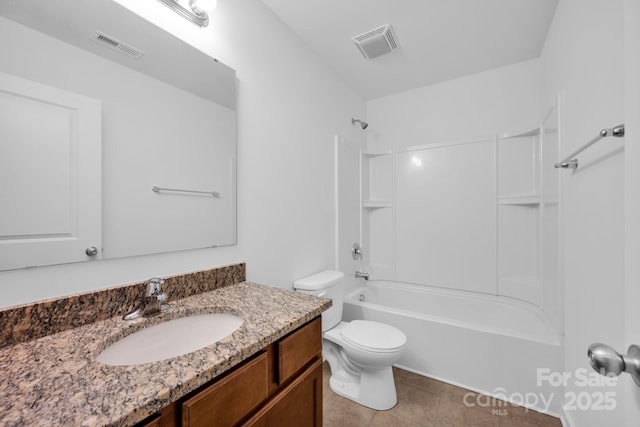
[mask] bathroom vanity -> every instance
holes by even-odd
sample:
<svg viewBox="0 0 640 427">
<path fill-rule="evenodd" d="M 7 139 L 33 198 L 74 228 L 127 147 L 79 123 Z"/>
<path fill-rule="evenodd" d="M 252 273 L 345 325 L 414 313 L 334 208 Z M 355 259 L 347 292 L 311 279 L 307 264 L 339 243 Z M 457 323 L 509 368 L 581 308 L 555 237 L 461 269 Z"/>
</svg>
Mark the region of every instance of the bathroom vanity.
<svg viewBox="0 0 640 427">
<path fill-rule="evenodd" d="M 233 282 L 235 265 L 211 275 L 206 271 L 167 279 L 166 290 L 170 295 L 169 308 L 158 315 L 131 321 L 122 320 L 122 314 L 132 306 L 122 306 L 120 295 L 132 295 L 134 285 L 110 289 L 100 293 L 69 297 L 69 301 L 48 301 L 29 307 L 0 311 L 3 326 L 13 331 L 13 336 L 6 336 L 0 348 L 0 369 L 3 373 L 0 383 L 0 425 L 13 426 L 34 425 L 97 426 L 183 426 L 236 425 L 259 426 L 282 425 L 321 426 L 322 422 L 322 398 L 321 313 L 332 305 L 330 300 L 281 289 L 245 282 Z M 231 313 L 243 319 L 243 324 L 232 334 L 196 351 L 169 359 L 135 365 L 111 366 L 99 362 L 95 359 L 104 349 L 126 336 L 159 323 L 203 313 Z M 20 331 L 38 329 L 36 316 L 47 323 L 65 321 L 72 315 L 89 319 L 81 326 L 64 326 L 61 330 L 19 340 Z M 96 322 L 97 311 L 105 311 L 108 304 L 117 305 L 118 314 Z M 190 294 L 177 297 L 172 292 L 182 293 L 191 287 Z M 240 275 L 244 277 L 244 265 L 240 265 Z"/>
<path fill-rule="evenodd" d="M 322 426 L 322 366 L 321 319 L 318 317 L 267 347 L 251 358 L 221 377 L 214 380 L 176 402 L 166 407 L 139 424 L 140 427 L 172 427 L 177 426 L 202 427 L 214 425 L 225 426 L 241 425 L 246 426 L 276 426 L 281 425 Z"/>
</svg>

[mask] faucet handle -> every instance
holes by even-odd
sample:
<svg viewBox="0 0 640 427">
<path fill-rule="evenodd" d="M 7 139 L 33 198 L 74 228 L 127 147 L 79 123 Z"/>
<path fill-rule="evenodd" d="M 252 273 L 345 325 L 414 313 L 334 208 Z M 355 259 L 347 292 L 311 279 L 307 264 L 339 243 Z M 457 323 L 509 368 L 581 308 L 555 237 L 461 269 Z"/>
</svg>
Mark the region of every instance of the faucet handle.
<svg viewBox="0 0 640 427">
<path fill-rule="evenodd" d="M 166 293 L 162 292 L 160 293 L 155 295 L 156 299 L 161 303 L 163 303 L 168 300 L 168 296 Z"/>
<path fill-rule="evenodd" d="M 163 294 L 161 287 L 164 282 L 164 280 L 160 278 L 152 278 L 144 282 L 146 286 L 146 297 L 156 296 L 157 297 Z M 166 298 L 166 294 L 164 294 L 165 300 Z"/>
</svg>

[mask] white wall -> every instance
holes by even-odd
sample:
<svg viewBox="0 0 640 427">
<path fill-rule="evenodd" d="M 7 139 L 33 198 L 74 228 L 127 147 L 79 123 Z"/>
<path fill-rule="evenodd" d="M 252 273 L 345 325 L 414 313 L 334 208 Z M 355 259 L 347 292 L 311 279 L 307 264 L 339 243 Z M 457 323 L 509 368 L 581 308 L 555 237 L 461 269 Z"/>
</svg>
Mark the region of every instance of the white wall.
<svg viewBox="0 0 640 427">
<path fill-rule="evenodd" d="M 456 141 L 491 137 L 498 133 L 506 132 L 510 133 L 528 131 L 538 126 L 540 120 L 539 107 L 540 80 L 539 75 L 539 61 L 535 59 L 445 82 L 373 100 L 367 103 L 367 120 L 370 125 L 367 131 L 367 144 L 370 149 L 400 148 L 439 142 Z"/>
<path fill-rule="evenodd" d="M 238 83 L 238 246 L 40 268 L 0 273 L 0 307 L 145 279 L 151 276 L 175 274 L 235 262 L 247 261 L 247 280 L 288 288 L 296 278 L 334 265 L 333 135 L 337 133 L 356 141 L 362 139 L 362 133 L 350 124 L 350 117 L 364 117 L 365 105 L 361 97 L 345 85 L 304 46 L 294 34 L 258 0 L 221 1 L 206 30 L 197 28 L 158 3 L 158 21 L 168 24 L 181 38 L 237 70 Z M 156 10 L 146 3 L 142 8 Z"/>
<path fill-rule="evenodd" d="M 636 0 L 625 0 L 624 4 L 625 36 L 624 42 L 625 56 L 625 106 L 626 145 L 625 150 L 625 196 L 626 210 L 625 233 L 626 237 L 625 258 L 625 272 L 626 292 L 625 296 L 626 316 L 626 345 L 635 344 L 640 344 L 640 313 L 637 309 L 637 303 L 640 299 L 640 262 L 640 220 L 640 156 L 640 3 Z M 628 425 L 636 425 L 640 417 L 640 389 L 631 379 L 626 378 L 626 419 Z"/>
<path fill-rule="evenodd" d="M 576 172 L 561 169 L 562 210 L 562 232 L 564 267 L 565 309 L 565 371 L 573 375 L 576 369 L 589 367 L 586 355 L 587 347 L 593 342 L 604 342 L 622 351 L 628 346 L 624 341 L 624 161 L 621 140 L 606 139 L 579 156 L 580 166 Z M 601 128 L 610 127 L 624 122 L 623 105 L 623 2 L 619 0 L 562 0 L 559 4 L 541 56 L 543 83 L 542 105 L 551 100 L 558 92 L 562 92 L 561 113 L 561 151 L 567 154 L 596 135 Z M 617 398 L 618 411 L 571 411 L 568 416 L 575 426 L 625 426 L 622 416 L 624 399 Z M 567 393 L 595 392 L 599 389 L 578 387 L 573 379 L 568 381 Z"/>
</svg>

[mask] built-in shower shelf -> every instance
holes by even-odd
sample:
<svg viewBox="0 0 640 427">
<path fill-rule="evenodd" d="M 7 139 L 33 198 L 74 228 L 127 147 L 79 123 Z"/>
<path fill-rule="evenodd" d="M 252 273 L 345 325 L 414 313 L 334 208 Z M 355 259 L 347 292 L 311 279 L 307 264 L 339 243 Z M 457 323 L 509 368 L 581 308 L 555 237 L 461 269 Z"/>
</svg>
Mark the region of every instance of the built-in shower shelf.
<svg viewBox="0 0 640 427">
<path fill-rule="evenodd" d="M 362 206 L 365 208 L 388 208 L 392 207 L 392 202 L 388 200 L 364 200 Z"/>
<path fill-rule="evenodd" d="M 388 155 L 392 154 L 392 150 L 378 150 L 364 149 L 362 152 L 363 155 L 372 156 L 377 156 Z"/>
<path fill-rule="evenodd" d="M 540 204 L 540 196 L 537 194 L 530 194 L 528 195 L 524 195 L 504 196 L 498 198 L 498 205 L 527 205 L 536 206 Z"/>
</svg>

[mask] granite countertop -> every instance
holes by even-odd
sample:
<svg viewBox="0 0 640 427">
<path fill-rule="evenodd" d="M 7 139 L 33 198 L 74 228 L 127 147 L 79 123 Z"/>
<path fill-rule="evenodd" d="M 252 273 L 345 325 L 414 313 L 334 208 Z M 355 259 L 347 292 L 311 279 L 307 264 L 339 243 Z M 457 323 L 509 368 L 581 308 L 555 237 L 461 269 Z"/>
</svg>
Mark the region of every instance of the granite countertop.
<svg viewBox="0 0 640 427">
<path fill-rule="evenodd" d="M 244 282 L 171 302 L 169 308 L 160 315 L 126 322 L 119 316 L 0 349 L 0 426 L 29 426 L 33 425 L 70 426 L 133 425 L 211 380 L 273 342 L 319 315 L 331 305 L 330 300 L 276 288 Z M 142 365 L 110 366 L 95 361 L 96 356 L 106 347 L 121 338 L 147 326 L 192 314 L 230 312 L 244 318 L 244 324 L 230 336 L 210 346 L 186 355 Z"/>
</svg>

